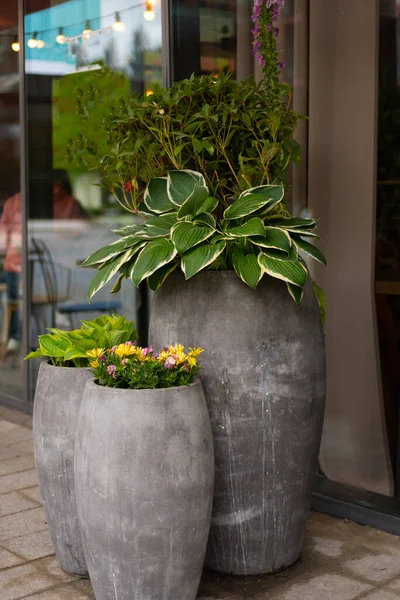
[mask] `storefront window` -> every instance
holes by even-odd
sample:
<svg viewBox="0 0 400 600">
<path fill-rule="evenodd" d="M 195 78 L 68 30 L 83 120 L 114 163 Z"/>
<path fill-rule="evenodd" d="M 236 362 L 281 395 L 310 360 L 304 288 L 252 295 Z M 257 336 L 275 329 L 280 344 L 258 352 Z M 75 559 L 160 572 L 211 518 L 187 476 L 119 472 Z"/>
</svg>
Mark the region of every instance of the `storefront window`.
<svg viewBox="0 0 400 600">
<path fill-rule="evenodd" d="M 23 387 L 20 364 L 22 329 L 20 317 L 22 297 L 21 261 L 22 257 L 20 174 L 20 143 L 19 94 L 18 15 L 16 3 L 2 3 L 0 10 L 0 180 L 0 396 L 21 401 L 23 396 Z"/>
<path fill-rule="evenodd" d="M 161 9 L 159 0 L 145 4 L 124 0 L 71 0 L 67 2 L 42 2 L 42 10 L 33 10 L 38 2 L 27 0 L 25 22 L 26 59 L 25 63 L 28 136 L 28 276 L 30 284 L 30 314 L 29 337 L 31 348 L 37 345 L 37 336 L 49 327 L 76 328 L 81 319 L 89 319 L 105 312 L 117 312 L 135 319 L 137 310 L 137 294 L 132 284 L 127 282 L 118 294 L 110 295 L 110 287 L 99 293 L 90 305 L 87 299 L 87 289 L 96 271 L 79 267 L 84 258 L 100 247 L 114 240 L 111 230 L 131 222 L 132 217 L 122 209 L 114 197 L 100 186 L 100 179 L 89 159 L 80 162 L 78 156 L 68 156 L 67 148 L 70 141 L 89 134 L 100 146 L 106 142 L 97 130 L 110 105 L 131 92 L 148 93 L 156 83 L 162 84 L 161 47 Z M 76 107 L 79 88 L 85 91 L 92 89 L 96 97 L 95 105 L 86 122 L 77 115 Z M 37 363 L 29 362 L 32 396 L 36 379 Z"/>
</svg>

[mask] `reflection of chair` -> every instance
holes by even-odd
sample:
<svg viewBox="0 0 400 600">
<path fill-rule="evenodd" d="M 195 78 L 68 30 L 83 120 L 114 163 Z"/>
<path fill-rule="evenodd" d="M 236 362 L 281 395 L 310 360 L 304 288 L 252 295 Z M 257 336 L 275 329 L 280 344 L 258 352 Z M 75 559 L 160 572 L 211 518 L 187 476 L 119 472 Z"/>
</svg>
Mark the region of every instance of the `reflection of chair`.
<svg viewBox="0 0 400 600">
<path fill-rule="evenodd" d="M 117 301 L 109 301 L 89 303 L 75 303 L 67 302 L 71 296 L 71 269 L 54 263 L 50 252 L 44 241 L 37 239 L 31 239 L 33 254 L 31 261 L 31 290 L 34 290 L 34 276 L 35 264 L 39 264 L 40 268 L 45 290 L 45 295 L 36 294 L 32 291 L 32 306 L 36 322 L 38 328 L 38 332 L 44 331 L 45 327 L 55 327 L 55 321 L 56 311 L 68 317 L 72 329 L 76 326 L 75 319 L 78 314 L 95 312 L 96 313 L 111 313 L 116 311 L 121 308 L 121 303 Z M 37 309 L 41 307 L 47 306 L 47 316 L 40 317 L 40 312 L 45 313 Z M 39 318 L 35 316 L 35 312 L 38 313 Z M 50 306 L 50 319 L 48 311 Z M 50 324 L 44 322 L 50 320 Z"/>
</svg>

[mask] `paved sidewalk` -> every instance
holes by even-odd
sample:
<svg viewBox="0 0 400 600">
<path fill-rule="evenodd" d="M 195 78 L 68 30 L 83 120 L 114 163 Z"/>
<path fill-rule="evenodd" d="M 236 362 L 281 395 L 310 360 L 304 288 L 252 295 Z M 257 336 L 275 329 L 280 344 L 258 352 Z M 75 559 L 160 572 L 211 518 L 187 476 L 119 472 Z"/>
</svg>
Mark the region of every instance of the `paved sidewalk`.
<svg viewBox="0 0 400 600">
<path fill-rule="evenodd" d="M 297 565 L 280 575 L 242 579 L 204 574 L 197 600 L 360 600 L 400 600 L 400 539 L 372 529 L 314 513 L 310 517 L 306 545 L 301 559 Z M 75 579 L 66 574 L 57 566 L 43 512 L 35 473 L 29 417 L 0 408 L 0 600 L 20 600 L 27 597 L 33 600 L 80 600 L 95 599 L 89 581 Z"/>
</svg>

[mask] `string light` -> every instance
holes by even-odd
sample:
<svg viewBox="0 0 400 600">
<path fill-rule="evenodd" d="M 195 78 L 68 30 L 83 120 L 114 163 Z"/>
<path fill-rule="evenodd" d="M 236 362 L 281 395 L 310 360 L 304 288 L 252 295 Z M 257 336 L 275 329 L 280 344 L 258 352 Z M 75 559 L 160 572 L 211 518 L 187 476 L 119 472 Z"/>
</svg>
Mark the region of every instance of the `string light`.
<svg viewBox="0 0 400 600">
<path fill-rule="evenodd" d="M 91 24 L 90 25 L 90 20 L 87 20 L 86 23 L 85 28 L 82 33 L 83 38 L 85 39 L 89 39 L 92 33 Z"/>
<path fill-rule="evenodd" d="M 63 44 L 66 43 L 67 39 L 67 38 L 64 34 L 63 29 L 61 26 L 59 29 L 59 32 L 56 38 L 56 42 L 59 44 Z"/>
<path fill-rule="evenodd" d="M 43 40 L 39 39 L 37 39 L 36 42 L 36 48 L 41 49 L 45 46 L 45 42 Z"/>
<path fill-rule="evenodd" d="M 20 50 L 20 45 L 17 36 L 15 36 L 13 42 L 11 43 L 11 47 L 14 52 L 19 52 Z"/>
<path fill-rule="evenodd" d="M 143 17 L 145 20 L 150 22 L 154 20 L 155 18 L 155 13 L 153 9 L 153 4 L 152 0 L 150 0 L 146 2 L 146 9 L 144 13 L 143 12 Z"/>
<path fill-rule="evenodd" d="M 116 12 L 115 15 L 115 20 L 113 24 L 112 25 L 113 30 L 114 30 L 118 32 L 123 32 L 125 29 L 125 24 L 121 21 L 119 12 Z"/>
<path fill-rule="evenodd" d="M 37 47 L 37 39 L 38 33 L 36 32 L 34 32 L 32 36 L 32 38 L 28 39 L 27 43 L 28 47 L 32 49 Z"/>
</svg>

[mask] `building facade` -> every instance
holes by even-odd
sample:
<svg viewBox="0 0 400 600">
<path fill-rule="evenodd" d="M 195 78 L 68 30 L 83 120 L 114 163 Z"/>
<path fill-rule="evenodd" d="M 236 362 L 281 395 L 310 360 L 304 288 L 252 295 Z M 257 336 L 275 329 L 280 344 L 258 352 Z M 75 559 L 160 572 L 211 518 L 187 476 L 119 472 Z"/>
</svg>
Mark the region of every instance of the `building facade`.
<svg viewBox="0 0 400 600">
<path fill-rule="evenodd" d="M 297 135 L 302 148 L 302 162 L 291 174 L 291 202 L 293 213 L 318 216 L 329 268 L 315 270 L 314 276 L 325 292 L 327 303 L 326 338 L 328 378 L 327 406 L 314 504 L 317 508 L 400 533 L 400 94 L 400 0 L 286 0 L 280 24 L 280 50 L 286 66 L 284 77 L 292 85 L 294 109 L 310 118 L 301 122 Z M 110 102 L 132 91 L 148 94 L 157 83 L 168 83 L 195 74 L 231 71 L 236 79 L 260 75 L 251 49 L 251 0 L 153 0 L 145 3 L 128 0 L 20 0 L 0 7 L 0 206 L 1 214 L 0 233 L 0 402 L 31 412 L 38 365 L 19 361 L 37 342 L 37 333 L 50 326 L 65 327 L 95 313 L 88 311 L 86 294 L 93 272 L 78 265 L 95 249 L 113 239 L 110 230 L 131 220 L 128 214 L 96 184 L 99 179 L 88 163 L 73 167 L 65 154 L 69 139 L 86 133 L 75 115 L 77 90 L 82 84 L 93 84 L 104 101 L 91 115 L 86 127 L 94 129 Z M 127 283 L 111 302 L 108 289 L 96 299 L 98 310 L 116 308 L 135 319 L 144 338 L 150 302 L 145 288 L 137 292 Z M 105 76 L 97 69 L 104 64 L 109 68 Z"/>
</svg>

